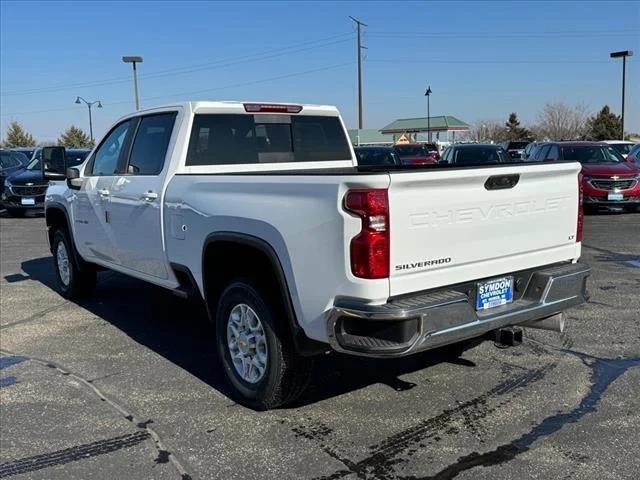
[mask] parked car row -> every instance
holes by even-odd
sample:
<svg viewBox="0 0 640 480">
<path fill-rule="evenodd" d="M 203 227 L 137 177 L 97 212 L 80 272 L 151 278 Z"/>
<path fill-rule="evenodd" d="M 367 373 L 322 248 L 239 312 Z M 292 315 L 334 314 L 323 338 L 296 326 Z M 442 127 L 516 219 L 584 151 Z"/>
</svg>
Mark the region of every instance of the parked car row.
<svg viewBox="0 0 640 480">
<path fill-rule="evenodd" d="M 541 142 L 532 150 L 528 161 L 554 162 L 559 161 L 579 161 L 582 165 L 582 183 L 585 207 L 590 208 L 604 207 L 611 208 L 625 208 L 631 210 L 640 211 L 640 164 L 636 163 L 635 156 L 625 158 L 619 151 L 615 144 L 603 142 L 574 141 L 576 142 Z"/>
<path fill-rule="evenodd" d="M 524 140 L 522 141 L 512 141 L 506 142 L 501 145 L 511 158 L 518 159 L 522 158 L 526 147 L 532 142 Z"/>
<path fill-rule="evenodd" d="M 573 141 L 572 142 L 532 142 L 526 145 L 522 142 L 510 142 L 501 145 L 491 144 L 454 144 L 446 149 L 437 163 L 465 166 L 505 164 L 517 162 L 543 162 L 576 161 L 582 164 L 582 184 L 585 207 L 590 208 L 626 209 L 640 212 L 640 145 L 634 145 L 630 142 L 613 141 L 603 142 Z M 355 149 L 360 164 L 370 166 L 393 165 L 410 165 L 436 163 L 436 159 L 427 161 L 426 156 L 420 157 L 422 151 L 412 144 L 392 147 L 359 147 Z M 407 158 L 407 153 L 414 154 Z"/>
<path fill-rule="evenodd" d="M 42 148 L 35 149 L 2 150 L 2 190 L 0 194 L 0 207 L 5 208 L 9 216 L 24 216 L 28 210 L 43 209 L 45 193 L 49 182 L 42 178 Z M 67 161 L 70 166 L 76 166 L 82 163 L 89 153 L 90 149 L 67 149 Z M 32 152 L 32 156 L 29 160 L 24 153 Z"/>
</svg>

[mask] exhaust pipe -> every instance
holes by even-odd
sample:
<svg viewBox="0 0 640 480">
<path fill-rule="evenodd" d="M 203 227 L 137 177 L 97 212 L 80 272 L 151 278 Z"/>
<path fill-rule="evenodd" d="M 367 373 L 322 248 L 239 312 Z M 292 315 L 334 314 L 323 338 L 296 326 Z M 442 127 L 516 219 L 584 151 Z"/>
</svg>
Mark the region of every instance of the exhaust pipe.
<svg viewBox="0 0 640 480">
<path fill-rule="evenodd" d="M 565 329 L 565 315 L 561 312 L 546 318 L 538 320 L 534 320 L 521 324 L 521 326 L 538 329 L 553 331 L 560 333 L 563 333 Z"/>
</svg>

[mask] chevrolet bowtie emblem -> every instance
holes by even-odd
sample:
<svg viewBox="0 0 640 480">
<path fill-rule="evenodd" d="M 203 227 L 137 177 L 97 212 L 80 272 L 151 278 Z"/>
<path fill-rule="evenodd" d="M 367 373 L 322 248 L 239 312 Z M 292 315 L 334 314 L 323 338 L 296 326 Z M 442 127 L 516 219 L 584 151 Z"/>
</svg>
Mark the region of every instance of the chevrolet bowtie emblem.
<svg viewBox="0 0 640 480">
<path fill-rule="evenodd" d="M 613 180 L 618 180 L 620 177 L 616 175 L 615 175 L 610 178 Z"/>
</svg>

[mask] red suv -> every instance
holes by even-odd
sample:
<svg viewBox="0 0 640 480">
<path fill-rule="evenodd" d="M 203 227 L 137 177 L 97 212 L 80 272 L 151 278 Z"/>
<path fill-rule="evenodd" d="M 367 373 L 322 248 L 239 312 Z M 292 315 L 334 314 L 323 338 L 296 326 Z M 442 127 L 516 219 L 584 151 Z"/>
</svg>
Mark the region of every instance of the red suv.
<svg viewBox="0 0 640 480">
<path fill-rule="evenodd" d="M 544 161 L 555 161 L 560 160 L 581 162 L 582 166 L 584 207 L 623 207 L 633 210 L 640 211 L 640 164 L 628 162 L 610 145 L 598 142 L 577 141 L 575 142 L 553 142 L 541 144 L 532 155 L 533 160 Z"/>
<path fill-rule="evenodd" d="M 418 165 L 435 164 L 440 158 L 436 144 L 422 143 L 410 143 L 408 144 L 396 144 L 394 148 L 403 165 Z"/>
</svg>

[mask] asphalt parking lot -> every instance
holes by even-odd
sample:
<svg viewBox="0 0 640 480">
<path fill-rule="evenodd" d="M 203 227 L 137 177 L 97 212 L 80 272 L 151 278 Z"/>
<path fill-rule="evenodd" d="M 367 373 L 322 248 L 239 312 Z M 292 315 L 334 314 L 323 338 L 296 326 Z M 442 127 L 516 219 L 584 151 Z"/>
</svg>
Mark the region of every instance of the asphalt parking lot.
<svg viewBox="0 0 640 480">
<path fill-rule="evenodd" d="M 201 311 L 161 289 L 111 272 L 101 273 L 95 297 L 81 304 L 66 301 L 55 292 L 52 260 L 46 244 L 44 218 L 8 219 L 0 212 L 1 247 L 0 386 L 0 478 L 97 479 L 107 478 L 174 479 L 186 478 L 349 479 L 510 479 L 514 478 L 599 479 L 637 478 L 640 450 L 640 214 L 587 215 L 582 259 L 594 268 L 590 281 L 591 303 L 569 311 L 570 328 L 562 335 L 537 330 L 528 332 L 521 347 L 502 348 L 486 341 L 455 360 L 441 350 L 394 361 L 374 361 L 329 354 L 316 367 L 311 385 L 296 406 L 268 412 L 253 412 L 230 401 L 218 372 L 211 335 Z"/>
</svg>

